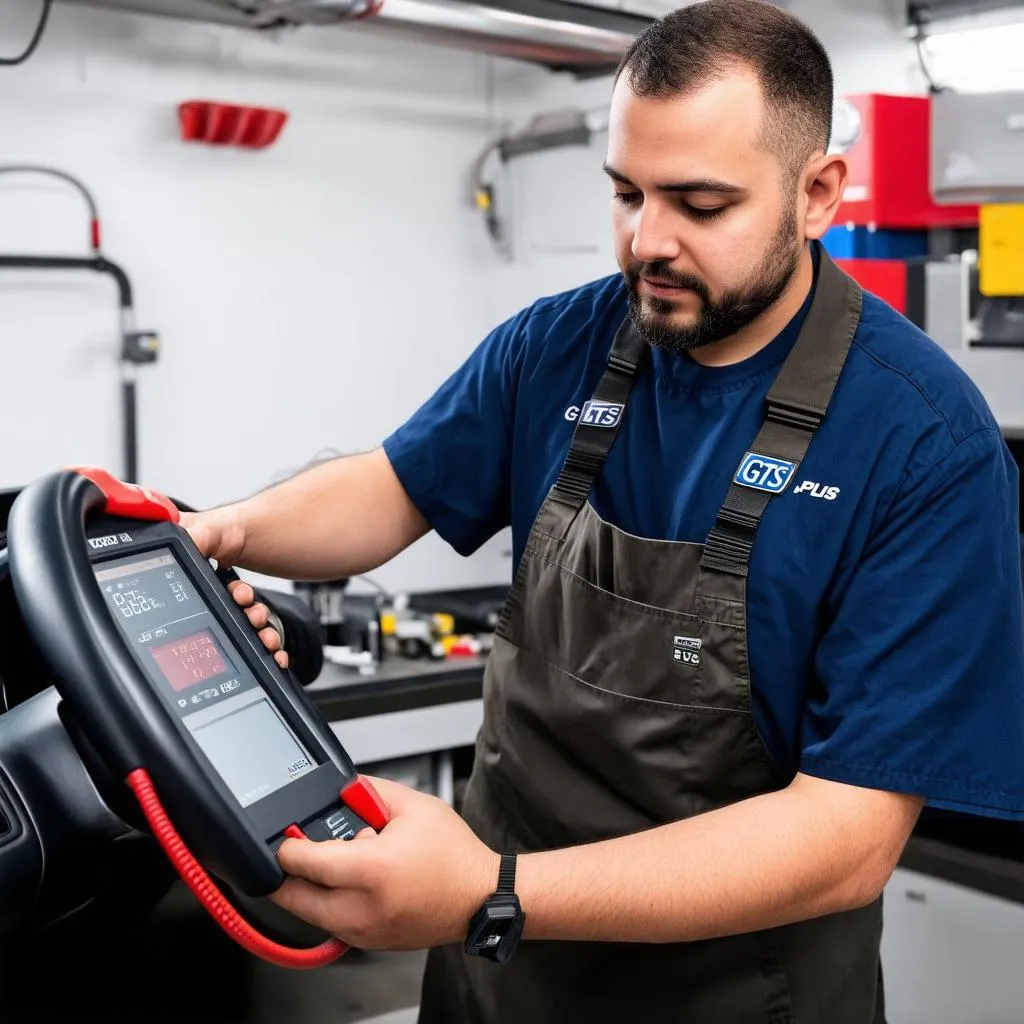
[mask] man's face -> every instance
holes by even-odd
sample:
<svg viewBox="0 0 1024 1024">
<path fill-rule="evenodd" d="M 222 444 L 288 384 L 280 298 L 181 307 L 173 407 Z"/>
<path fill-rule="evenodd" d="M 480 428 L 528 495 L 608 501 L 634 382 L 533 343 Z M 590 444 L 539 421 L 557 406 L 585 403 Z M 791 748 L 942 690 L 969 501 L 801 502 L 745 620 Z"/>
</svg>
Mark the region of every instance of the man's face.
<svg viewBox="0 0 1024 1024">
<path fill-rule="evenodd" d="M 626 74 L 618 81 L 612 97 L 606 169 L 613 185 L 613 221 L 618 262 L 629 286 L 631 318 L 649 343 L 676 352 L 697 348 L 737 333 L 777 301 L 796 272 L 804 240 L 798 228 L 796 183 L 762 141 L 764 106 L 759 84 L 752 72 L 738 70 L 687 95 L 658 98 L 638 97 L 630 90 Z"/>
</svg>

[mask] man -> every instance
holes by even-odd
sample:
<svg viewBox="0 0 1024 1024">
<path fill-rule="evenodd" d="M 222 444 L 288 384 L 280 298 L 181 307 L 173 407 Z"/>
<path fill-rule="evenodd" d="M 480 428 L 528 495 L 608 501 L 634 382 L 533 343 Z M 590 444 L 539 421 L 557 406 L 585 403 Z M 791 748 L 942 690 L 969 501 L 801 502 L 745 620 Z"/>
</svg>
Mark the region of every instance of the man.
<svg viewBox="0 0 1024 1024">
<path fill-rule="evenodd" d="M 817 243 L 832 222 L 848 179 L 843 158 L 827 153 L 834 90 L 828 58 L 815 37 L 790 14 L 756 0 L 712 0 L 673 13 L 643 33 L 625 58 L 612 92 L 606 169 L 621 274 L 536 303 L 496 329 L 456 374 L 377 451 L 326 464 L 244 502 L 187 519 L 200 547 L 223 561 L 290 578 L 349 576 L 379 566 L 432 528 L 464 554 L 511 522 L 517 571 L 486 671 L 484 723 L 461 820 L 439 800 L 382 783 L 393 823 L 344 845 L 286 841 L 279 856 L 290 878 L 275 898 L 287 909 L 363 948 L 431 947 L 423 990 L 423 1024 L 609 1022 L 871 1022 L 885 1019 L 879 966 L 880 896 L 924 804 L 1005 817 L 1024 815 L 1024 657 L 1016 470 L 983 398 L 955 365 L 915 328 L 840 272 Z M 248 607 L 254 627 L 265 627 L 265 609 Z"/>
</svg>

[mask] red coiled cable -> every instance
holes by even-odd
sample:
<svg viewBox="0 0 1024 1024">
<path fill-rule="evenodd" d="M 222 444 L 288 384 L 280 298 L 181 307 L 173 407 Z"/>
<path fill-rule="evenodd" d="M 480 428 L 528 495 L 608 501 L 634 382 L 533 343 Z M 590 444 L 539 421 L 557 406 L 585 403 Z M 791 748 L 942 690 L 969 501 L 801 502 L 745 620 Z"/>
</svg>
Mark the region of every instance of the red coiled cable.
<svg viewBox="0 0 1024 1024">
<path fill-rule="evenodd" d="M 314 948 L 297 949 L 284 946 L 262 935 L 251 926 L 229 902 L 188 849 L 172 824 L 160 801 L 148 772 L 140 768 L 130 773 L 126 780 L 135 795 L 156 838 L 185 883 L 222 929 L 249 952 L 277 966 L 299 969 L 312 969 L 331 963 L 345 953 L 349 947 L 338 939 L 331 939 Z M 292 837 L 303 837 L 298 827 L 292 826 L 286 832 Z"/>
</svg>

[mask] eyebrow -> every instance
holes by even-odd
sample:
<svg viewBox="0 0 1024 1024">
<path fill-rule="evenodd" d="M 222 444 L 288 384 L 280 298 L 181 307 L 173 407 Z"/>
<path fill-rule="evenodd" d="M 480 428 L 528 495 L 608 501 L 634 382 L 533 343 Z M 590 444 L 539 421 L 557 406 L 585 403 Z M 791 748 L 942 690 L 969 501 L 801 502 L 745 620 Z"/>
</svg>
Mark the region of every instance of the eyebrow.
<svg viewBox="0 0 1024 1024">
<path fill-rule="evenodd" d="M 738 185 L 713 179 L 696 179 L 682 182 L 661 184 L 657 186 L 658 190 L 663 192 L 740 194 L 746 191 Z M 613 179 L 623 184 L 636 187 L 634 183 L 629 178 L 606 163 L 603 168 L 606 174 Z"/>
</svg>

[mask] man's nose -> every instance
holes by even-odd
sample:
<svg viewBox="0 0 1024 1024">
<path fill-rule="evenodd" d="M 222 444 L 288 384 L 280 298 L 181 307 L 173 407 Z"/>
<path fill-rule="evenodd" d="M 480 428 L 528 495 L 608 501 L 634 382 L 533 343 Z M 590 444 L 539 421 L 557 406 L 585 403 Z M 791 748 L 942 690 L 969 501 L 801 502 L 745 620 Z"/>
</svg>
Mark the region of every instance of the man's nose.
<svg viewBox="0 0 1024 1024">
<path fill-rule="evenodd" d="M 678 218 L 662 203 L 645 201 L 637 217 L 631 249 L 633 255 L 636 260 L 647 263 L 677 260 L 681 252 L 681 244 L 676 230 Z"/>
</svg>

